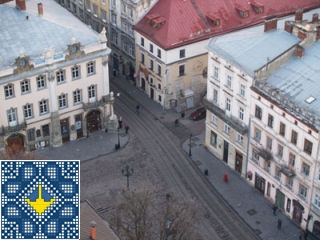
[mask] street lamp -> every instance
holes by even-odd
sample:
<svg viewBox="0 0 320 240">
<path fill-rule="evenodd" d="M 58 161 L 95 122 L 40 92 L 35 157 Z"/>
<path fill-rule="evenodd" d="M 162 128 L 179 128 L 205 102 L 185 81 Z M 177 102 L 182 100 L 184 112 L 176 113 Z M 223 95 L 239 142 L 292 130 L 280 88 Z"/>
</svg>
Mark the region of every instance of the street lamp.
<svg viewBox="0 0 320 240">
<path fill-rule="evenodd" d="M 120 148 L 120 139 L 119 132 L 120 128 L 118 126 L 118 132 L 117 130 L 118 134 L 118 148 Z"/>
<path fill-rule="evenodd" d="M 122 169 L 122 175 L 127 177 L 127 189 L 129 189 L 129 177 L 132 176 L 134 171 L 133 172 L 133 168 L 130 168 L 127 164 L 126 167 Z"/>
<path fill-rule="evenodd" d="M 193 156 L 192 155 L 191 150 L 191 142 L 192 134 L 190 134 L 189 139 L 189 157 Z"/>
</svg>

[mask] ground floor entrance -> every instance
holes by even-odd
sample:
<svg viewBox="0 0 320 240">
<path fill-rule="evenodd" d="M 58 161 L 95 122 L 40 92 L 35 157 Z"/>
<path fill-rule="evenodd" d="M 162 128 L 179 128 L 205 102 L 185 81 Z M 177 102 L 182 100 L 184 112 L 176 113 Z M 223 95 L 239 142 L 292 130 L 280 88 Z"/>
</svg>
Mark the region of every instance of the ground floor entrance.
<svg viewBox="0 0 320 240">
<path fill-rule="evenodd" d="M 89 133 L 101 129 L 101 122 L 100 111 L 96 110 L 91 110 L 93 111 L 89 112 L 86 118 L 87 118 L 87 129 Z"/>
<path fill-rule="evenodd" d="M 14 155 L 18 154 L 22 152 L 24 152 L 24 139 L 23 135 L 19 134 L 14 134 L 10 136 L 9 136 L 6 141 L 7 148 L 6 149 L 8 154 L 10 154 Z"/>
</svg>

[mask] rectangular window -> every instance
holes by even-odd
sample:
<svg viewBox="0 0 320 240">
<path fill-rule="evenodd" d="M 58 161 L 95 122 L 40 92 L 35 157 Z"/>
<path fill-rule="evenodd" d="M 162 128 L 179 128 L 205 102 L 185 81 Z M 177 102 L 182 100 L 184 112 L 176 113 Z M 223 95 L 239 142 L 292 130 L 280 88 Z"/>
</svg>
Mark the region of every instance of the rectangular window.
<svg viewBox="0 0 320 240">
<path fill-rule="evenodd" d="M 86 7 L 88 12 L 91 12 L 91 5 L 89 0 L 87 0 L 86 4 L 87 2 Z"/>
<path fill-rule="evenodd" d="M 269 151 L 273 150 L 272 149 L 272 138 L 268 137 L 267 136 L 266 146 Z"/>
<path fill-rule="evenodd" d="M 281 160 L 283 156 L 283 146 L 279 144 L 278 145 L 278 150 L 277 155 Z"/>
<path fill-rule="evenodd" d="M 295 158 L 296 158 L 295 154 L 294 154 L 290 152 L 289 155 L 289 166 L 293 168 L 295 165 Z"/>
<path fill-rule="evenodd" d="M 217 125 L 217 120 L 218 122 L 217 117 L 215 114 L 212 114 L 212 117 L 211 122 L 215 125 Z"/>
<path fill-rule="evenodd" d="M 239 119 L 243 121 L 244 119 L 244 109 L 241 107 L 239 107 Z"/>
<path fill-rule="evenodd" d="M 154 64 L 153 59 L 152 61 L 150 58 L 150 70 L 152 70 L 153 72 Z"/>
<path fill-rule="evenodd" d="M 286 186 L 290 189 L 292 189 L 293 185 L 293 179 L 291 177 L 287 177 L 286 182 Z"/>
<path fill-rule="evenodd" d="M 32 129 L 28 129 L 27 131 L 28 141 L 35 141 L 35 130 L 33 127 Z"/>
<path fill-rule="evenodd" d="M 40 114 L 42 115 L 48 113 L 48 100 L 42 100 L 39 102 Z"/>
<path fill-rule="evenodd" d="M 101 17 L 102 21 L 106 23 L 107 19 L 106 18 L 106 11 L 102 9 L 101 10 Z"/>
<path fill-rule="evenodd" d="M 161 58 L 161 50 L 159 49 L 157 49 L 157 57 Z"/>
<path fill-rule="evenodd" d="M 230 112 L 231 110 L 231 100 L 228 98 L 226 98 L 226 111 Z"/>
<path fill-rule="evenodd" d="M 71 68 L 72 76 L 72 78 L 73 80 L 81 78 L 80 77 L 80 67 L 79 66 L 75 66 Z"/>
<path fill-rule="evenodd" d="M 241 146 L 243 143 L 243 135 L 239 133 L 237 135 L 237 141 Z"/>
<path fill-rule="evenodd" d="M 74 105 L 82 103 L 81 102 L 81 90 L 78 89 L 74 91 L 73 94 L 73 101 Z"/>
<path fill-rule="evenodd" d="M 218 80 L 219 80 L 219 68 L 215 66 L 214 69 L 214 78 Z"/>
<path fill-rule="evenodd" d="M 118 24 L 117 23 L 117 17 L 115 13 L 113 12 L 111 12 L 111 23 L 114 25 Z"/>
<path fill-rule="evenodd" d="M 143 46 L 144 46 L 144 38 L 142 36 L 140 39 L 140 45 Z"/>
<path fill-rule="evenodd" d="M 96 90 L 94 85 L 92 85 L 88 87 L 88 90 L 89 102 L 91 98 L 92 100 L 90 101 L 94 100 L 95 101 L 96 94 Z"/>
<path fill-rule="evenodd" d="M 314 204 L 319 210 L 320 208 L 320 195 L 316 193 L 315 196 L 314 200 Z"/>
<path fill-rule="evenodd" d="M 218 92 L 215 88 L 213 91 L 213 101 L 216 105 L 218 102 Z"/>
<path fill-rule="evenodd" d="M 257 128 L 254 128 L 254 140 L 258 142 L 260 142 L 261 138 L 261 130 Z"/>
<path fill-rule="evenodd" d="M 281 172 L 280 169 L 281 171 L 280 167 L 276 166 L 275 169 L 275 178 L 278 180 L 280 180 L 281 176 Z"/>
<path fill-rule="evenodd" d="M 157 75 L 160 76 L 161 76 L 161 65 L 158 65 L 158 70 Z"/>
<path fill-rule="evenodd" d="M 255 111 L 255 117 L 261 120 L 262 118 L 262 109 L 258 106 L 256 104 Z"/>
<path fill-rule="evenodd" d="M 44 137 L 49 136 L 50 136 L 50 129 L 48 124 L 44 125 L 42 127 L 42 132 Z"/>
<path fill-rule="evenodd" d="M 304 200 L 306 199 L 307 195 L 307 188 L 303 185 L 300 184 L 299 187 L 299 197 Z"/>
<path fill-rule="evenodd" d="M 179 56 L 181 57 L 179 58 L 185 58 L 185 49 L 181 49 L 180 52 Z"/>
<path fill-rule="evenodd" d="M 227 77 L 227 87 L 230 89 L 232 89 L 232 78 L 229 74 Z"/>
<path fill-rule="evenodd" d="M 92 61 L 92 62 L 87 63 L 87 73 L 88 75 L 92 75 L 95 74 L 95 62 Z"/>
<path fill-rule="evenodd" d="M 312 149 L 313 145 L 312 142 L 308 141 L 310 140 L 305 139 L 304 144 L 304 152 L 310 155 L 312 154 Z"/>
<path fill-rule="evenodd" d="M 259 164 L 259 155 L 256 149 L 253 149 L 252 154 L 252 160 L 258 164 Z"/>
<path fill-rule="evenodd" d="M 246 87 L 245 85 L 241 84 L 240 87 L 240 95 L 243 97 L 245 97 Z"/>
<path fill-rule="evenodd" d="M 97 5 L 93 4 L 93 13 L 95 17 L 98 17 L 98 9 Z"/>
<path fill-rule="evenodd" d="M 215 132 L 211 131 L 210 140 L 210 142 L 211 146 L 216 147 L 217 147 L 217 134 Z"/>
<path fill-rule="evenodd" d="M 228 124 L 224 124 L 224 131 L 228 136 L 230 133 L 230 126 Z"/>
<path fill-rule="evenodd" d="M 141 53 L 141 63 L 144 64 L 145 62 L 145 57 L 143 53 Z"/>
<path fill-rule="evenodd" d="M 279 134 L 282 136 L 285 136 L 285 129 L 286 125 L 284 123 L 280 122 Z"/>
<path fill-rule="evenodd" d="M 7 109 L 7 114 L 9 126 L 16 126 L 17 124 L 17 112 L 16 108 L 12 108 L 8 110 Z"/>
<path fill-rule="evenodd" d="M 65 75 L 64 77 L 65 73 L 64 70 L 60 70 L 56 72 L 57 83 L 60 84 L 65 82 Z"/>
<path fill-rule="evenodd" d="M 303 161 L 302 166 L 301 173 L 306 176 L 309 176 L 310 172 L 310 166 L 304 162 Z"/>
<path fill-rule="evenodd" d="M 295 145 L 297 144 L 298 133 L 296 131 L 292 130 L 291 137 L 291 143 Z"/>
<path fill-rule="evenodd" d="M 27 104 L 23 106 L 24 118 L 27 119 L 32 118 L 33 116 L 33 109 L 31 104 Z"/>
<path fill-rule="evenodd" d="M 45 76 L 41 75 L 36 78 L 37 84 L 37 86 L 38 90 L 46 88 L 46 83 Z"/>
<path fill-rule="evenodd" d="M 181 76 L 185 75 L 185 65 L 180 65 L 179 68 L 179 76 Z"/>
<path fill-rule="evenodd" d="M 30 88 L 30 81 L 28 80 L 24 80 L 20 82 L 21 88 L 21 92 L 22 94 L 29 93 L 31 89 Z"/>
<path fill-rule="evenodd" d="M 63 94 L 59 96 L 58 99 L 59 108 L 62 109 L 67 107 L 67 98 L 66 94 Z"/>
<path fill-rule="evenodd" d="M 274 122 L 274 117 L 272 115 L 268 114 L 268 126 L 271 128 L 273 128 Z"/>
<path fill-rule="evenodd" d="M 153 52 L 153 44 L 150 43 L 149 46 L 149 50 L 152 54 Z"/>
<path fill-rule="evenodd" d="M 7 85 L 4 87 L 5 97 L 8 98 L 14 97 L 14 88 L 12 84 L 8 84 L 10 85 Z"/>
</svg>

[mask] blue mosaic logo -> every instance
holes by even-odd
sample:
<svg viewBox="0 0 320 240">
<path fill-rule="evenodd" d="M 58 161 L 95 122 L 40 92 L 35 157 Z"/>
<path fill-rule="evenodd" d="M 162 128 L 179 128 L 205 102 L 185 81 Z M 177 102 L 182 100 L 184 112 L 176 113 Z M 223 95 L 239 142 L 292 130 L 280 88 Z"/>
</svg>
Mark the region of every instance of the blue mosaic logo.
<svg viewBox="0 0 320 240">
<path fill-rule="evenodd" d="M 80 178 L 79 173 L 80 161 L 1 161 L 1 239 L 80 239 L 79 226 L 79 184 Z"/>
</svg>

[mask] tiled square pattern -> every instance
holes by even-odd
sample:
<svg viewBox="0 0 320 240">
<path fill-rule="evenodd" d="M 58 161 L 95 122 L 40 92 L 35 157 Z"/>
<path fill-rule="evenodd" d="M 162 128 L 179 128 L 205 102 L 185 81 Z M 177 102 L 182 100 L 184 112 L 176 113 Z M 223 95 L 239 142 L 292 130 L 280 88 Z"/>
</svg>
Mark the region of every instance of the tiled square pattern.
<svg viewBox="0 0 320 240">
<path fill-rule="evenodd" d="M 80 161 L 13 161 L 1 160 L 1 216 L 0 220 L 1 230 L 1 239 L 79 239 L 79 205 Z"/>
</svg>

